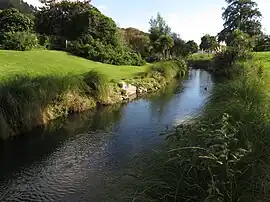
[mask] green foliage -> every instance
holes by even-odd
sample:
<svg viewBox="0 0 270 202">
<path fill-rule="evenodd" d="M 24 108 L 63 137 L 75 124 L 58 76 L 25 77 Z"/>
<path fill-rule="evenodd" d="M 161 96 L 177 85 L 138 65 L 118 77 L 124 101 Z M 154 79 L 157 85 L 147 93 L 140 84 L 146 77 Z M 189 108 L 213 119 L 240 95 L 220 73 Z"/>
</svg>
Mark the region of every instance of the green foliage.
<svg viewBox="0 0 270 202">
<path fill-rule="evenodd" d="M 27 75 L 14 75 L 6 80 L 2 80 L 0 84 L 0 116 L 4 121 L 0 122 L 0 124 L 6 123 L 6 131 L 2 131 L 6 135 L 13 135 L 19 132 L 26 131 L 40 124 L 44 121 L 42 117 L 46 118 L 46 111 L 47 107 L 52 106 L 57 103 L 58 105 L 53 110 L 48 112 L 53 114 L 52 118 L 65 115 L 70 110 L 75 110 L 75 107 L 82 107 L 85 103 L 87 106 L 88 102 L 86 99 L 81 100 L 88 88 L 80 78 L 67 76 L 58 77 L 54 76 L 47 76 L 31 77 Z M 65 98 L 62 96 L 66 96 L 68 92 L 72 92 L 74 91 L 77 93 L 72 96 Z M 77 96 L 76 101 L 74 96 Z M 1 124 L 0 128 L 2 128 Z"/>
<path fill-rule="evenodd" d="M 162 51 L 163 55 L 163 56 L 165 59 L 168 58 L 169 54 L 169 52 L 168 52 L 170 48 L 172 48 L 174 44 L 173 38 L 169 35 L 161 35 L 158 40 L 157 43 L 160 50 Z"/>
<path fill-rule="evenodd" d="M 2 38 L 5 32 L 20 32 L 31 31 L 33 27 L 34 23 L 27 15 L 21 13 L 16 9 L 15 9 L 11 8 L 13 9 L 2 10 L 4 11 L 0 12 L 0 43 Z"/>
<path fill-rule="evenodd" d="M 19 10 L 20 12 L 24 13 L 28 13 L 28 14 L 36 12 L 37 9 L 34 6 L 27 4 L 27 2 L 20 0 L 1 0 L 0 3 L 0 10 L 10 9 L 11 8 L 15 8 Z"/>
<path fill-rule="evenodd" d="M 185 75 L 185 73 L 187 70 L 187 66 L 185 61 L 180 59 L 178 60 L 162 61 L 154 64 L 150 66 L 148 70 L 148 74 L 152 77 L 159 76 L 165 77 L 165 79 L 169 81 L 175 77 Z"/>
<path fill-rule="evenodd" d="M 99 40 L 108 44 L 114 45 L 118 45 L 119 42 L 117 36 L 117 27 L 114 21 L 110 18 L 104 15 L 93 6 L 86 2 L 77 2 L 63 1 L 48 7 L 44 7 L 41 11 L 38 12 L 36 19 L 36 27 L 38 33 L 43 34 L 61 37 L 68 40 L 76 40 L 84 35 L 88 35 L 95 39 L 99 39 Z M 65 11 L 65 15 L 61 14 Z"/>
<path fill-rule="evenodd" d="M 241 72 L 242 66 L 243 65 L 237 65 L 238 62 L 244 61 L 251 58 L 252 57 L 251 52 L 254 43 L 252 38 L 250 38 L 248 34 L 246 34 L 239 30 L 234 30 L 231 34 L 227 39 L 228 46 L 227 49 L 221 52 L 217 53 L 216 54 L 213 59 L 213 67 L 212 69 L 214 74 L 218 76 L 223 76 L 232 77 L 232 76 L 237 74 L 237 73 Z"/>
<path fill-rule="evenodd" d="M 263 35 L 257 37 L 256 42 L 256 44 L 254 48 L 254 51 L 259 52 L 270 51 L 270 36 L 268 35 L 263 34 Z"/>
<path fill-rule="evenodd" d="M 137 29 L 133 28 L 129 28 L 125 29 L 121 29 L 123 35 L 128 44 L 132 49 L 134 51 L 137 53 L 138 53 L 144 58 L 149 57 L 150 55 L 150 40 L 148 34 L 141 31 Z"/>
<path fill-rule="evenodd" d="M 179 35 L 175 33 L 172 33 L 171 35 L 174 41 L 174 45 L 173 46 L 170 50 L 171 53 L 173 57 L 187 57 L 189 53 L 188 52 L 186 48 L 186 43 L 185 41 L 181 39 Z"/>
<path fill-rule="evenodd" d="M 227 8 L 223 11 L 222 17 L 224 20 L 224 28 L 218 35 L 218 40 L 220 41 L 224 41 L 227 43 L 228 38 L 234 30 L 238 29 L 243 32 L 250 35 L 252 37 L 261 34 L 261 17 L 262 17 L 261 13 L 258 9 L 257 7 L 257 3 L 251 0 L 225 0 L 228 4 Z"/>
<path fill-rule="evenodd" d="M 210 52 L 217 50 L 218 46 L 219 46 L 215 37 L 213 36 L 209 36 L 211 35 L 207 34 L 201 38 L 201 40 L 200 49 L 203 50 Z"/>
<path fill-rule="evenodd" d="M 38 46 L 38 40 L 36 35 L 28 32 L 6 32 L 3 37 L 2 43 L 2 47 L 7 50 L 14 50 L 23 51 L 30 50 Z"/>
<path fill-rule="evenodd" d="M 67 50 L 73 54 L 92 60 L 110 64 L 121 65 L 125 64 L 128 65 L 142 65 L 145 63 L 139 54 L 133 53 L 126 45 L 121 38 L 121 34 L 113 20 L 104 15 L 97 9 L 88 3 L 86 2 L 75 2 L 64 1 L 45 7 L 37 14 L 37 30 L 40 34 L 50 36 L 48 46 L 51 49 L 62 50 Z M 66 49 L 66 40 L 70 41 Z M 65 11 L 65 15 L 61 14 Z"/>
<path fill-rule="evenodd" d="M 106 77 L 100 73 L 94 70 L 92 70 L 84 74 L 83 81 L 90 87 L 91 91 L 91 95 L 99 99 L 102 97 L 108 97 L 109 92 L 108 81 Z"/>
<path fill-rule="evenodd" d="M 267 157 L 270 152 L 268 144 L 270 131 L 269 124 L 270 117 L 269 110 L 269 96 L 265 90 L 266 87 L 263 81 L 252 71 L 252 66 L 251 71 L 234 80 L 225 82 L 221 84 L 216 85 L 206 107 L 201 116 L 186 122 L 177 127 L 175 133 L 168 135 L 165 148 L 162 149 L 145 161 L 148 167 L 144 167 L 138 175 L 141 183 L 136 185 L 136 201 L 238 201 L 267 201 L 269 196 L 267 188 L 268 186 L 269 160 Z"/>
<path fill-rule="evenodd" d="M 150 24 L 149 35 L 149 36 L 153 50 L 154 53 L 164 54 L 164 49 L 163 49 L 166 45 L 160 43 L 160 40 L 165 37 L 164 36 L 168 36 L 171 34 L 171 30 L 169 26 L 168 26 L 163 18 L 160 13 L 158 13 L 156 18 L 151 17 L 149 24 Z M 169 39 L 167 37 L 165 38 Z M 162 36 L 164 37 L 161 37 Z"/>
<path fill-rule="evenodd" d="M 189 54 L 192 54 L 197 52 L 199 48 L 198 47 L 197 43 L 193 40 L 189 40 L 191 41 L 187 41 L 185 45 L 186 45 L 186 49 Z"/>
<path fill-rule="evenodd" d="M 109 64 L 120 65 L 137 65 L 139 66 L 145 64 L 145 62 L 138 54 L 125 50 L 120 47 L 114 47 L 110 45 L 105 45 L 101 42 L 99 40 L 95 40 L 91 39 L 93 40 L 87 44 L 83 44 L 82 42 L 76 41 L 71 42 L 68 46 L 68 50 L 73 54 L 79 56 L 96 61 L 97 61 Z"/>
</svg>

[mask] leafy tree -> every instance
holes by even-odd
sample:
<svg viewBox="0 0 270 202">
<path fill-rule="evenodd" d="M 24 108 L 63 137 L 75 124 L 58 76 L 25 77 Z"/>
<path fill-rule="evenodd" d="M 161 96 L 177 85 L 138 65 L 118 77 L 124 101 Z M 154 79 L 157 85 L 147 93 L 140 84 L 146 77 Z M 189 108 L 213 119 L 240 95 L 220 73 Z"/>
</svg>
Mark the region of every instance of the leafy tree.
<svg viewBox="0 0 270 202">
<path fill-rule="evenodd" d="M 252 50 L 254 46 L 254 39 L 247 34 L 239 30 L 234 30 L 228 37 L 227 42 L 228 40 L 228 49 L 229 49 L 236 55 L 238 60 L 241 59 L 245 59 L 249 57 L 250 57 L 250 53 Z"/>
<path fill-rule="evenodd" d="M 218 40 L 227 42 L 228 37 L 233 31 L 237 29 L 252 36 L 259 35 L 261 32 L 261 21 L 260 21 L 262 16 L 261 12 L 258 10 L 257 5 L 258 4 L 251 0 L 225 0 L 228 4 L 227 8 L 223 11 L 222 17 L 225 22 L 223 26 L 224 26 L 224 28 L 218 35 Z"/>
<path fill-rule="evenodd" d="M 211 36 L 208 34 L 207 34 L 201 38 L 201 40 L 200 49 L 208 52 L 212 52 L 217 50 L 218 46 L 219 46 L 215 36 Z"/>
<path fill-rule="evenodd" d="M 17 9 L 11 8 L 12 9 L 7 9 L 0 12 L 0 35 L 2 35 L 6 32 L 17 32 L 28 31 L 32 30 L 34 23 L 27 15 L 20 13 Z"/>
<path fill-rule="evenodd" d="M 270 51 L 270 35 L 263 34 L 259 36 L 258 37 L 256 41 L 256 46 L 254 47 L 254 51 L 260 52 L 263 51 Z"/>
<path fill-rule="evenodd" d="M 188 54 L 185 47 L 186 43 L 185 41 L 180 38 L 179 34 L 175 33 L 172 33 L 171 36 L 173 38 L 174 44 L 170 51 L 171 51 L 172 56 L 177 57 L 184 57 L 188 55 Z"/>
<path fill-rule="evenodd" d="M 193 40 L 188 41 L 186 44 L 185 44 L 187 52 L 190 54 L 190 53 L 193 54 L 191 53 L 196 53 L 198 50 L 199 49 L 197 43 Z"/>
<path fill-rule="evenodd" d="M 228 40 L 228 44 L 226 48 L 226 49 L 220 52 L 216 53 L 213 59 L 213 73 L 216 75 L 230 77 L 236 75 L 241 72 L 241 65 L 237 65 L 235 64 L 239 61 L 244 61 L 252 56 L 251 51 L 253 47 L 253 38 L 248 35 L 248 34 L 243 32 L 239 30 L 234 30 L 228 37 L 227 42 Z"/>
<path fill-rule="evenodd" d="M 153 51 L 156 53 L 158 53 L 162 52 L 162 48 L 160 46 L 160 42 L 159 44 L 160 38 L 163 34 L 165 36 L 170 35 L 171 31 L 170 27 L 168 26 L 163 18 L 160 13 L 158 13 L 156 18 L 151 17 L 149 24 L 150 24 L 149 35 L 150 40 L 153 47 Z M 162 38 L 164 38 L 163 36 Z"/>
<path fill-rule="evenodd" d="M 141 54 L 144 58 L 149 56 L 150 54 L 150 41 L 148 33 L 145 33 L 135 28 L 130 28 L 132 27 L 125 29 L 121 29 L 123 35 L 125 40 L 132 49 L 133 50 L 136 52 Z"/>
<path fill-rule="evenodd" d="M 103 42 L 106 42 L 107 44 L 118 45 L 119 42 L 118 37 L 118 29 L 114 21 L 110 18 L 104 15 L 97 9 L 88 3 L 86 2 L 75 2 L 64 1 L 54 4 L 53 6 L 45 7 L 37 14 L 36 21 L 36 28 L 38 33 L 48 35 L 58 36 L 68 40 L 75 40 L 85 35 L 91 36 L 94 39 L 98 39 Z"/>
<path fill-rule="evenodd" d="M 18 9 L 20 12 L 30 14 L 36 12 L 37 9 L 33 6 L 28 4 L 22 0 L 0 0 L 0 11 L 1 9 L 3 10 L 7 9 L 14 8 Z"/>
<path fill-rule="evenodd" d="M 161 50 L 163 54 L 163 56 L 165 59 L 169 57 L 169 49 L 173 46 L 174 42 L 172 37 L 169 35 L 161 35 L 159 39 L 158 38 L 158 43 Z"/>
</svg>

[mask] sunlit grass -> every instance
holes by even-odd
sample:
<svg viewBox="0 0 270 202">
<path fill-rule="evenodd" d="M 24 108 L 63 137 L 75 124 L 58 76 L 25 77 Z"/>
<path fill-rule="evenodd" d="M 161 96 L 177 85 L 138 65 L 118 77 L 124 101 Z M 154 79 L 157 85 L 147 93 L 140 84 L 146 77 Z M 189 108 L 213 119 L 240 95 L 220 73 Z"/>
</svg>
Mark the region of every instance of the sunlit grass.
<svg viewBox="0 0 270 202">
<path fill-rule="evenodd" d="M 95 70 L 107 76 L 109 80 L 113 79 L 117 80 L 133 76 L 140 72 L 145 72 L 147 65 L 139 67 L 137 66 L 118 66 L 106 64 L 101 63 L 92 61 L 71 55 L 65 52 L 57 51 L 40 50 L 20 52 L 18 51 L 12 51 L 0 50 L 0 78 L 7 77 L 11 76 L 15 74 L 27 74 L 34 77 L 39 76 L 44 76 L 48 75 L 59 76 L 69 74 L 70 76 L 74 75 L 74 76 L 83 74 L 91 70 Z"/>
</svg>

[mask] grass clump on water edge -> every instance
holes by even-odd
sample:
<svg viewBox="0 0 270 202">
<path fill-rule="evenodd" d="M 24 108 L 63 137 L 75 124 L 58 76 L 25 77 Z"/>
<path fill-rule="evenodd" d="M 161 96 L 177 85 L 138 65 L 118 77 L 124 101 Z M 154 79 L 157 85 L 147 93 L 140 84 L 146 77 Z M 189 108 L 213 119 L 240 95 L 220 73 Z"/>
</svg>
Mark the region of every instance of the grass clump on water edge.
<svg viewBox="0 0 270 202">
<path fill-rule="evenodd" d="M 70 112 L 82 111 L 88 109 L 95 104 L 94 100 L 86 94 L 90 92 L 88 85 L 78 76 L 78 77 L 64 75 L 60 77 L 46 76 L 33 77 L 26 75 L 16 75 L 1 82 L 0 87 L 0 125 L 2 138 L 6 138 L 11 135 L 14 135 L 20 132 L 26 131 L 37 125 L 46 123 L 49 120 L 65 115 Z"/>
<path fill-rule="evenodd" d="M 152 92 L 163 87 L 172 81 L 173 79 L 178 78 L 185 76 L 186 73 L 188 69 L 185 61 L 180 59 L 179 60 L 161 61 L 154 64 L 150 65 L 145 73 L 141 74 L 134 79 L 129 79 L 128 82 L 138 87 L 142 87 L 147 89 L 150 92 Z"/>
<path fill-rule="evenodd" d="M 92 70 L 84 74 L 83 81 L 90 87 L 91 95 L 97 99 L 98 100 L 103 100 L 109 97 L 109 84 L 107 79 L 106 76 L 94 70 Z"/>
<path fill-rule="evenodd" d="M 166 143 L 163 149 L 157 152 L 147 160 L 147 165 L 143 165 L 139 177 L 138 189 L 135 200 L 140 201 L 235 201 L 268 201 L 270 196 L 269 183 L 270 164 L 269 159 L 270 151 L 269 147 L 270 137 L 270 111 L 269 96 L 266 91 L 268 84 L 266 81 L 257 75 L 256 71 L 251 70 L 232 80 L 216 85 L 210 98 L 202 114 L 191 122 L 188 122 L 179 126 L 174 134 L 168 135 Z"/>
</svg>

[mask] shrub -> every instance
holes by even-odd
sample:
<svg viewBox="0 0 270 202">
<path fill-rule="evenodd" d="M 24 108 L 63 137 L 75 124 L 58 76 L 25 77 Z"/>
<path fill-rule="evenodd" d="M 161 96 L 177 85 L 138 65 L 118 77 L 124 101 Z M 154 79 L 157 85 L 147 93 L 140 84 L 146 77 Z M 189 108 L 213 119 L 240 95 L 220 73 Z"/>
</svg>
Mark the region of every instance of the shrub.
<svg viewBox="0 0 270 202">
<path fill-rule="evenodd" d="M 30 50 L 38 46 L 38 40 L 36 35 L 28 32 L 8 32 L 4 34 L 4 38 L 2 41 L 2 45 L 4 49 L 9 50 L 16 50 L 21 51 Z"/>
<path fill-rule="evenodd" d="M 79 40 L 73 41 L 68 44 L 68 51 L 75 55 L 86 58 L 92 60 L 115 65 L 137 65 L 139 66 L 145 64 L 145 62 L 141 57 L 141 56 L 128 50 L 126 50 L 120 46 L 114 47 L 111 45 L 106 45 L 100 41 L 99 40 L 95 40 L 92 38 L 90 38 L 90 41 L 86 44 Z"/>
<path fill-rule="evenodd" d="M 0 12 L 0 31 L 2 34 L 6 32 L 16 32 L 31 31 L 31 28 L 32 30 L 34 24 L 33 20 L 28 17 L 27 15 L 20 13 L 17 9 L 11 8 L 12 9 L 7 9 Z"/>
</svg>

